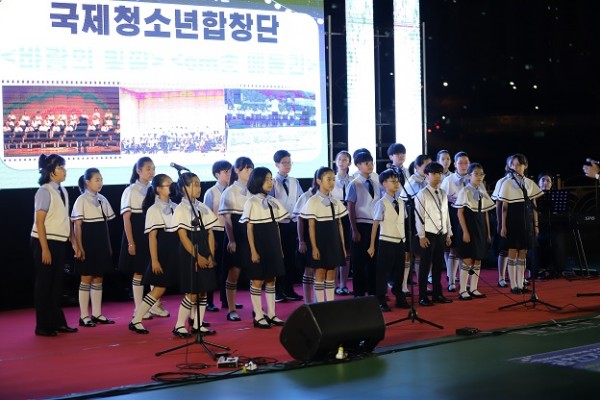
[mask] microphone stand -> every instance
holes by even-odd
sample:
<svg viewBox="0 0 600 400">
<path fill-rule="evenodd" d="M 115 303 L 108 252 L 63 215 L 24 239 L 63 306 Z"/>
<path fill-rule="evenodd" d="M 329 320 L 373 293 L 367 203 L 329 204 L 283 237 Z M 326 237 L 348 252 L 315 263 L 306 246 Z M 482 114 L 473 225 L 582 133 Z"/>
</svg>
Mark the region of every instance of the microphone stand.
<svg viewBox="0 0 600 400">
<path fill-rule="evenodd" d="M 191 231 L 191 239 L 193 247 L 193 258 L 190 256 L 190 281 L 194 283 L 192 286 L 197 292 L 199 286 L 197 280 L 200 278 L 194 274 L 195 263 L 197 262 L 198 254 L 198 228 L 204 233 L 206 230 L 201 220 L 201 216 L 196 209 L 182 177 L 182 168 L 177 168 L 179 178 L 178 183 L 183 189 L 185 196 L 190 203 L 191 223 L 193 228 Z M 195 307 L 195 319 L 198 323 L 198 327 L 193 341 L 189 341 L 183 344 L 155 353 L 156 357 L 167 353 L 196 344 L 200 345 L 209 356 L 215 361 L 221 356 L 225 356 L 229 354 L 228 352 L 219 352 L 215 353 L 207 346 L 211 346 L 225 350 L 230 350 L 230 347 L 204 340 L 204 335 L 201 331 L 200 316 L 200 297 L 199 293 L 195 293 L 196 299 L 194 303 Z M 210 249 L 207 235 L 203 235 L 208 249 Z"/>
<path fill-rule="evenodd" d="M 499 311 L 521 305 L 525 305 L 531 303 L 533 308 L 535 308 L 537 304 L 540 304 L 557 311 L 562 309 L 562 308 L 543 301 L 538 298 L 536 291 L 536 274 L 532 272 L 532 286 L 530 299 L 499 307 Z M 525 186 L 525 176 L 522 183 L 517 179 L 517 173 L 511 170 L 510 172 L 513 180 L 515 181 L 521 190 L 524 198 L 523 215 L 523 227 L 527 229 L 528 211 L 529 209 L 532 213 L 537 210 L 533 202 L 527 194 L 527 190 Z M 535 232 L 535 227 L 532 228 Z"/>
<path fill-rule="evenodd" d="M 416 198 L 416 193 L 412 184 L 408 179 L 407 182 L 411 188 L 413 195 L 409 195 L 403 186 L 402 189 L 407 195 L 407 201 L 405 201 L 405 209 L 408 215 L 409 236 L 408 245 L 409 243 L 410 264 L 409 275 L 411 295 L 410 308 L 407 317 L 402 318 L 388 322 L 385 326 L 390 326 L 402 322 L 410 320 L 413 324 L 415 321 L 428 324 L 439 329 L 444 329 L 443 326 L 422 318 L 418 314 L 415 308 L 414 280 L 410 276 L 414 271 L 415 259 L 415 252 L 410 244 L 416 237 L 413 232 L 414 220 L 414 215 L 411 208 L 414 208 L 414 204 L 410 203 Z M 415 207 L 414 213 L 418 216 L 420 221 L 424 226 L 424 221 L 421 215 L 417 212 Z M 419 202 L 421 201 L 417 198 Z"/>
</svg>

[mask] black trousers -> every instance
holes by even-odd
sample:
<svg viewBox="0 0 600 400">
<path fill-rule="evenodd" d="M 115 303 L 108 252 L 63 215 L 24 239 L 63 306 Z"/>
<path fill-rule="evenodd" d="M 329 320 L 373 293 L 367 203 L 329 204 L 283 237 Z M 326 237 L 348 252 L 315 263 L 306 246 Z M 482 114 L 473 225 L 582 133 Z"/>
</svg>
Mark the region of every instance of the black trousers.
<svg viewBox="0 0 600 400">
<path fill-rule="evenodd" d="M 284 258 L 285 275 L 276 278 L 276 291 L 278 295 L 286 295 L 294 293 L 294 282 L 301 276 L 297 269 L 295 259 L 297 244 L 297 226 L 295 222 L 290 222 L 288 223 L 280 223 L 278 224 L 280 232 L 281 241 Z"/>
<path fill-rule="evenodd" d="M 385 302 L 385 298 L 387 291 L 387 282 L 391 280 L 393 281 L 392 293 L 397 297 L 402 291 L 402 282 L 404 275 L 405 247 L 404 242 L 394 243 L 387 241 L 380 240 L 377 253 L 376 280 L 376 295 L 381 305 Z"/>
<path fill-rule="evenodd" d="M 51 254 L 52 261 L 50 265 L 42 264 L 42 251 L 40 243 L 37 238 L 31 238 L 31 245 L 35 271 L 34 299 L 34 303 L 36 314 L 36 329 L 51 331 L 63 326 L 67 325 L 64 313 L 61 307 L 61 300 L 63 292 L 63 284 L 66 243 L 53 240 L 48 240 L 48 244 Z"/>
<path fill-rule="evenodd" d="M 419 287 L 419 298 L 423 299 L 427 298 L 427 288 L 429 268 L 427 266 L 432 265 L 432 280 L 433 296 L 434 298 L 442 295 L 442 287 L 440 279 L 441 270 L 445 270 L 444 250 L 446 234 L 435 234 L 426 232 L 426 236 L 430 242 L 429 246 L 426 248 L 421 248 L 421 255 L 418 281 Z"/>
<path fill-rule="evenodd" d="M 364 296 L 365 294 L 376 295 L 376 271 L 377 249 L 374 257 L 372 258 L 368 255 L 367 251 L 370 245 L 370 240 L 372 228 L 372 224 L 366 223 L 357 223 L 358 230 L 361 236 L 361 240 L 357 242 L 352 241 L 351 250 L 352 263 L 353 281 L 353 288 L 354 296 Z"/>
</svg>

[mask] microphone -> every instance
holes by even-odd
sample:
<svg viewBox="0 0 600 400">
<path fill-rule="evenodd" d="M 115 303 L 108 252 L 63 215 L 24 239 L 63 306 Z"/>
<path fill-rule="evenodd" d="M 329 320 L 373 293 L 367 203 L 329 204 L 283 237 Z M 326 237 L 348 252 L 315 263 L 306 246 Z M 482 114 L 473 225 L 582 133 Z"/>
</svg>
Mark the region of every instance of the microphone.
<svg viewBox="0 0 600 400">
<path fill-rule="evenodd" d="M 192 172 L 189 169 L 176 163 L 172 162 L 170 163 L 170 167 L 174 168 L 178 171 L 180 172 L 183 171 Z"/>
<path fill-rule="evenodd" d="M 520 176 L 520 174 L 515 170 L 513 168 L 507 167 L 508 172 L 512 174 L 514 174 L 518 176 Z"/>
<path fill-rule="evenodd" d="M 600 161 L 591 159 L 592 158 L 586 158 L 586 162 L 591 163 L 598 165 L 600 165 Z"/>
</svg>

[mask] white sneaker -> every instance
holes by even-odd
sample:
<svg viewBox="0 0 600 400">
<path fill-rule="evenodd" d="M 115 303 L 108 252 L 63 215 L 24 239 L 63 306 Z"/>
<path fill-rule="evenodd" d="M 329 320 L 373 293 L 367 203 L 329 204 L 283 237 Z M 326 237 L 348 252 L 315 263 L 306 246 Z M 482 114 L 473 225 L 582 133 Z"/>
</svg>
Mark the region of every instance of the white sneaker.
<svg viewBox="0 0 600 400">
<path fill-rule="evenodd" d="M 163 308 L 162 303 L 156 302 L 148 312 L 154 316 L 161 317 L 169 317 L 170 313 L 166 310 Z"/>
</svg>

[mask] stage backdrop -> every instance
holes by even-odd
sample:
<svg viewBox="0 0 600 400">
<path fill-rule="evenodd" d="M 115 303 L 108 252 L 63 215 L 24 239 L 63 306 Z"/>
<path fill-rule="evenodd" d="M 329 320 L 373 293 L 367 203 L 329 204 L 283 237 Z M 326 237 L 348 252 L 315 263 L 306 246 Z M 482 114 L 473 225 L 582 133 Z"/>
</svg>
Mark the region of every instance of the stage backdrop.
<svg viewBox="0 0 600 400">
<path fill-rule="evenodd" d="M 2 152 L 0 167 L 0 189 L 37 186 L 37 158 L 40 154 L 60 153 L 66 158 L 69 171 L 66 185 L 73 185 L 86 168 L 92 166 L 100 168 L 106 185 L 126 183 L 136 160 L 144 154 L 152 157 L 159 172 L 174 173 L 168 166 L 172 162 L 184 165 L 198 174 L 202 180 L 213 180 L 209 167 L 215 160 L 250 156 L 257 165 L 273 167 L 272 154 L 280 148 L 290 150 L 294 163 L 293 176 L 310 178 L 319 166 L 328 164 L 326 112 L 323 0 L 297 1 L 252 0 L 126 1 L 96 0 L 92 1 L 4 0 L 0 2 L 0 113 L 3 119 Z"/>
</svg>

